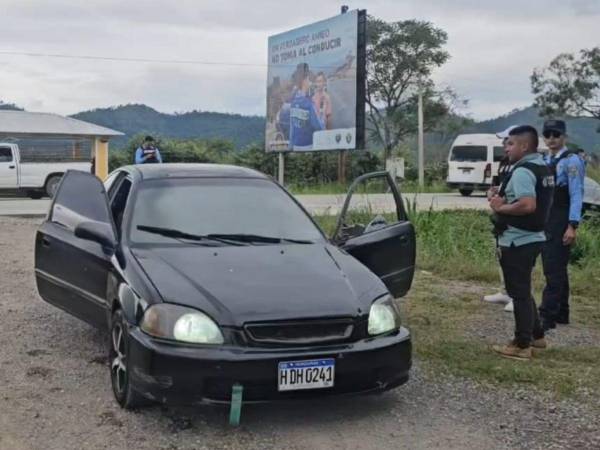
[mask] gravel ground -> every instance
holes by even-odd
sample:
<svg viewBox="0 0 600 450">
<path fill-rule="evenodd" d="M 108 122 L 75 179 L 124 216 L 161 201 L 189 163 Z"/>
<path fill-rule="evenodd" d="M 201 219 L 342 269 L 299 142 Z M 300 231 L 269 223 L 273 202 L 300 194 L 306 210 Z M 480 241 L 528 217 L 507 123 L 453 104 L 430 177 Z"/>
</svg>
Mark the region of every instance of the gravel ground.
<svg viewBox="0 0 600 450">
<path fill-rule="evenodd" d="M 37 295 L 33 274 L 33 243 L 36 221 L 2 217 L 0 226 L 0 449 L 132 449 L 265 449 L 274 448 L 305 449 L 359 449 L 406 448 L 413 449 L 600 448 L 599 411 L 572 400 L 557 402 L 546 395 L 522 388 L 511 390 L 481 386 L 468 380 L 430 375 L 420 369 L 418 361 L 408 385 L 379 396 L 342 398 L 310 402 L 244 406 L 241 427 L 233 429 L 227 425 L 227 409 L 211 407 L 191 408 L 167 408 L 156 406 L 132 413 L 121 410 L 112 398 L 105 356 L 106 335 L 42 302 Z"/>
<path fill-rule="evenodd" d="M 505 305 L 495 304 L 485 304 L 486 308 L 467 325 L 467 334 L 475 339 L 481 339 L 491 344 L 508 341 L 512 338 L 512 331 L 514 327 L 514 318 L 513 313 L 503 311 Z M 574 320 L 572 326 L 563 326 L 559 324 L 557 328 L 547 332 L 546 336 L 550 345 L 559 345 L 563 347 L 573 346 L 580 347 L 594 347 L 600 343 L 600 330 L 582 326 Z M 457 281 L 452 281 L 444 284 L 448 300 L 464 297 L 482 299 L 484 295 L 497 292 L 490 287 Z M 431 282 L 433 275 L 429 274 L 424 277 L 422 273 L 418 275 L 423 278 L 420 282 L 426 284 Z M 540 302 L 541 292 L 536 292 L 536 302 Z"/>
</svg>

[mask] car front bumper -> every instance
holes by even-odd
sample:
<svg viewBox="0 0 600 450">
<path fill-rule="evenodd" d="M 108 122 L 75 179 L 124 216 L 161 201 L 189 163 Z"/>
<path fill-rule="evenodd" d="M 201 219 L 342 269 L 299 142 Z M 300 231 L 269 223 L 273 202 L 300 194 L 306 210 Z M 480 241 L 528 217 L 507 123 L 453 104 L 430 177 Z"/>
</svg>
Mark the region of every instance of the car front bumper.
<svg viewBox="0 0 600 450">
<path fill-rule="evenodd" d="M 220 346 L 216 347 L 185 346 L 166 342 L 150 337 L 137 328 L 132 328 L 130 332 L 129 362 L 130 380 L 134 389 L 145 397 L 162 403 L 173 404 L 228 403 L 231 399 L 232 386 L 237 383 L 243 385 L 243 402 L 259 402 L 355 393 L 381 392 L 405 383 L 408 379 L 411 362 L 411 343 L 409 330 L 402 328 L 393 334 L 346 344 L 297 348 L 265 348 Z M 278 392 L 278 362 L 335 358 L 334 388 Z"/>
</svg>

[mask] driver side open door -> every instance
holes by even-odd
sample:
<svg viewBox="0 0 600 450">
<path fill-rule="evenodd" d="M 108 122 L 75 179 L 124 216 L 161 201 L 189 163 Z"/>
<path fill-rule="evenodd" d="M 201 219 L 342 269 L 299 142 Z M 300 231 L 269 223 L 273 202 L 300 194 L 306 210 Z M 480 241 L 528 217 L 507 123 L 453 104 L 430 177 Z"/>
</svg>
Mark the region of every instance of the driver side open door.
<svg viewBox="0 0 600 450">
<path fill-rule="evenodd" d="M 381 279 L 395 298 L 402 297 L 410 290 L 414 274 L 416 251 L 416 243 L 414 227 L 408 219 L 401 196 L 395 183 L 389 173 L 384 171 L 366 174 L 357 178 L 351 186 L 338 219 L 336 229 L 332 238 L 333 242 L 360 261 Z M 378 185 L 377 193 L 371 193 L 369 186 Z M 360 211 L 355 208 L 358 203 L 367 203 Z M 368 222 L 366 226 L 361 222 Z"/>
<path fill-rule="evenodd" d="M 39 294 L 44 300 L 89 323 L 98 327 L 106 327 L 106 301 L 107 279 L 111 264 L 112 250 L 99 243 L 77 236 L 77 229 L 82 223 L 94 224 L 106 229 L 111 241 L 116 242 L 116 236 L 104 187 L 99 179 L 90 173 L 69 170 L 64 175 L 54 198 L 47 218 L 37 230 L 35 242 L 35 274 Z"/>
</svg>

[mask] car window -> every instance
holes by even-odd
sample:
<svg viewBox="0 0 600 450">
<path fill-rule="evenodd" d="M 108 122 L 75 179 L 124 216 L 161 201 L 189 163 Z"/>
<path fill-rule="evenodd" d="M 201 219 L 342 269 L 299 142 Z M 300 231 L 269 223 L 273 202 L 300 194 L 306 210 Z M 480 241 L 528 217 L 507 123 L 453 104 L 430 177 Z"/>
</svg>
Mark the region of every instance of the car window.
<svg viewBox="0 0 600 450">
<path fill-rule="evenodd" d="M 12 162 L 13 160 L 12 149 L 9 147 L 0 147 L 0 163 L 5 162 L 3 163 Z"/>
<path fill-rule="evenodd" d="M 49 220 L 72 230 L 82 221 L 91 220 L 110 223 L 110 216 L 106 194 L 103 186 L 101 182 L 96 176 L 86 172 L 74 171 L 67 171 L 60 184 L 54 200 Z"/>
<path fill-rule="evenodd" d="M 173 242 L 173 239 L 141 231 L 136 228 L 141 225 L 173 229 L 192 234 L 246 234 L 298 240 L 323 241 L 324 237 L 310 218 L 294 201 L 289 195 L 271 180 L 256 179 L 208 178 L 197 179 L 170 179 L 148 180 L 141 183 L 137 191 L 130 228 L 130 237 L 133 242 L 142 243 Z"/>
<path fill-rule="evenodd" d="M 120 234 L 121 226 L 125 209 L 127 202 L 131 189 L 132 183 L 130 179 L 124 178 L 115 190 L 115 191 L 110 204 L 112 216 L 118 233 Z"/>
<path fill-rule="evenodd" d="M 451 161 L 462 162 L 478 162 L 487 160 L 487 146 L 463 145 L 465 146 L 453 146 L 451 154 Z"/>
<path fill-rule="evenodd" d="M 334 241 L 338 242 L 347 240 L 351 238 L 370 233 L 389 227 L 407 219 L 406 213 L 401 200 L 397 203 L 389 177 L 385 173 L 366 178 L 354 183 L 349 194 L 346 208 L 341 213 L 338 224 L 339 228 L 337 235 L 333 236 Z"/>
<path fill-rule="evenodd" d="M 506 153 L 504 147 L 500 146 L 496 146 L 493 148 L 494 158 L 494 162 L 498 162 L 504 159 L 506 155 Z"/>
<path fill-rule="evenodd" d="M 108 175 L 108 176 L 103 183 L 106 191 L 109 198 L 112 196 L 114 189 L 118 184 L 118 182 L 121 178 L 127 174 L 122 171 L 115 171 Z"/>
</svg>

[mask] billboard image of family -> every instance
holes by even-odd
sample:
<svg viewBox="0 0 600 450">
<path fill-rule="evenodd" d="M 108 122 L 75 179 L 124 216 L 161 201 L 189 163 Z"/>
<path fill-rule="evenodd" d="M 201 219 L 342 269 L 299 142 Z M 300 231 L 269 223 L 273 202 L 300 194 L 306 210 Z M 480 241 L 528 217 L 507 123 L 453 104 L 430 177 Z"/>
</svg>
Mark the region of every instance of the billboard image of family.
<svg viewBox="0 0 600 450">
<path fill-rule="evenodd" d="M 356 148 L 357 71 L 358 12 L 357 10 L 274 36 L 269 37 L 267 99 L 266 151 L 303 151 L 352 149 Z"/>
</svg>

